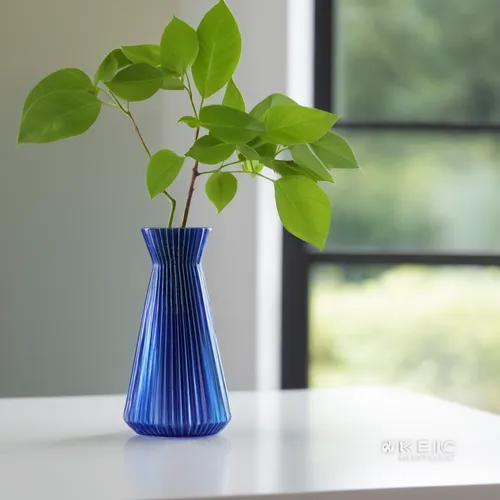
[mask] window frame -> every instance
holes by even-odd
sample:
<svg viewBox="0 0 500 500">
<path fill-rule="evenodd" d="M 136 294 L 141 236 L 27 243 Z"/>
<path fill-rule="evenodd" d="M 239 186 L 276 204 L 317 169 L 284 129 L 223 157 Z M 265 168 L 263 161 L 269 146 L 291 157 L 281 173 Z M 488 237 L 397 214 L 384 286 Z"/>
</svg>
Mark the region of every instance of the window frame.
<svg viewBox="0 0 500 500">
<path fill-rule="evenodd" d="M 500 254 L 468 254 L 460 253 L 406 252 L 326 251 L 322 253 L 309 252 L 305 243 L 283 230 L 282 307 L 282 343 L 281 384 L 283 389 L 303 389 L 309 387 L 309 278 L 311 267 L 319 263 L 342 264 L 405 264 L 472 266 L 500 266 Z M 336 18 L 337 0 L 315 0 L 314 26 L 314 107 L 331 112 L 335 107 L 335 81 L 333 77 L 333 69 L 336 64 Z M 336 130 L 361 130 L 403 132 L 414 131 L 469 133 L 500 133 L 500 125 L 486 124 L 465 124 L 406 122 L 350 122 L 344 120 L 335 126 Z"/>
</svg>

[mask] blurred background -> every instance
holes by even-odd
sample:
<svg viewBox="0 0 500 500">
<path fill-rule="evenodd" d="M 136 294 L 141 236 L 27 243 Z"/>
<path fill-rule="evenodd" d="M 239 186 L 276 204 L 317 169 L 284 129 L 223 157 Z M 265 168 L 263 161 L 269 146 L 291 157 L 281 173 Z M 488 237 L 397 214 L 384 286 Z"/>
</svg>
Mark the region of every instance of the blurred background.
<svg viewBox="0 0 500 500">
<path fill-rule="evenodd" d="M 286 92 L 297 101 L 339 113 L 337 133 L 349 140 L 359 160 L 360 171 L 335 171 L 336 184 L 327 187 L 332 203 L 332 229 L 323 255 L 282 231 L 275 212 L 272 188 L 252 178 L 240 183 L 237 198 L 219 217 L 199 188 L 191 224 L 214 227 L 204 264 L 229 389 L 274 389 L 378 384 L 405 387 L 494 412 L 500 410 L 500 0 L 226 0 L 239 22 L 243 38 L 243 56 L 235 77 L 250 107 L 272 92 Z M 92 75 L 105 54 L 117 46 L 158 42 L 163 29 L 174 14 L 196 25 L 215 0 L 89 0 L 83 4 L 74 0 L 4 0 L 0 6 L 0 41 L 7 48 L 0 88 L 0 397 L 119 393 L 126 390 L 150 265 L 139 229 L 145 226 L 164 226 L 168 211 L 163 200 L 150 201 L 144 184 L 146 161 L 127 121 L 109 109 L 87 135 L 52 145 L 14 147 L 22 101 L 34 84 L 47 74 L 62 67 L 79 67 Z M 183 154 L 192 142 L 191 130 L 176 125 L 177 118 L 190 113 L 188 101 L 166 92 L 134 110 L 152 150 L 170 146 Z M 185 199 L 187 178 L 180 176 L 173 190 L 179 199 Z"/>
<path fill-rule="evenodd" d="M 316 75 L 332 71 L 321 81 L 316 81 L 316 105 L 333 109 L 341 115 L 338 133 L 349 140 L 356 153 L 363 172 L 337 172 L 337 184 L 330 188 L 333 220 L 327 247 L 328 255 L 306 257 L 309 284 L 308 307 L 308 384 L 319 387 L 346 384 L 388 384 L 406 387 L 500 413 L 500 275 L 498 254 L 500 249 L 500 2 L 496 0 L 339 0 L 317 3 L 321 13 L 316 34 L 329 48 L 318 47 Z"/>
</svg>

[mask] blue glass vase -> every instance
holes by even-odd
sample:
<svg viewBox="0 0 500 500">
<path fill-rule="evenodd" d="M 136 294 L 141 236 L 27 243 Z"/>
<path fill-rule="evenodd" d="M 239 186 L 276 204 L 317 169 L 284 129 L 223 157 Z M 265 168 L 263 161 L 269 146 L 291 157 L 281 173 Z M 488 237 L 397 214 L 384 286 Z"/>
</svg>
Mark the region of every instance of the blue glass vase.
<svg viewBox="0 0 500 500">
<path fill-rule="evenodd" d="M 125 407 L 124 420 L 137 433 L 143 435 L 171 437 L 196 437 L 216 434 L 224 428 L 231 418 L 225 381 L 212 321 L 206 285 L 201 263 L 204 248 L 210 232 L 210 228 L 144 228 L 142 232 L 153 263 Z"/>
</svg>

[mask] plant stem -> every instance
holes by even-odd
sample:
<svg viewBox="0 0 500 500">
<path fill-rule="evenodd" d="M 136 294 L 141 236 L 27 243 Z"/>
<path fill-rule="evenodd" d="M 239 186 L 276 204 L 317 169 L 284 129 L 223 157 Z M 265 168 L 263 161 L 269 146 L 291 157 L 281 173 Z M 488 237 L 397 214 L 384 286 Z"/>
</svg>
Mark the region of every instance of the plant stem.
<svg viewBox="0 0 500 500">
<path fill-rule="evenodd" d="M 196 178 L 200 175 L 198 170 L 199 162 L 200 161 L 196 160 L 193 167 L 191 179 L 186 204 L 181 226 L 183 228 L 185 228 L 187 224 L 190 209 L 193 195 L 194 194 Z M 200 130 L 198 127 L 195 134 L 195 142 L 197 141 L 199 136 Z"/>
<path fill-rule="evenodd" d="M 143 147 L 149 158 L 152 156 L 148 147 L 147 146 L 138 126 L 131 112 L 129 111 L 125 111 L 125 112 L 130 119 L 140 140 Z"/>
<path fill-rule="evenodd" d="M 118 109 L 121 109 L 118 106 L 112 103 L 105 101 L 100 100 L 102 101 L 100 102 L 104 105 Z"/>
<path fill-rule="evenodd" d="M 152 155 L 147 145 L 146 144 L 141 132 L 135 119 L 130 110 L 129 104 L 127 104 L 127 109 L 125 109 L 115 95 L 110 91 L 110 95 L 102 89 L 99 89 L 102 91 L 112 99 L 116 102 L 117 106 L 126 115 L 127 115 L 133 124 L 134 128 L 147 155 L 151 159 Z M 177 201 L 165 190 L 163 193 L 169 200 L 171 204 L 171 208 L 168 225 L 168 229 L 172 227 L 176 209 Z"/>
<path fill-rule="evenodd" d="M 110 102 L 102 100 L 101 101 L 102 104 L 105 105 L 116 108 L 121 109 L 117 104 L 114 104 L 115 101 L 116 103 L 116 99 L 113 99 L 113 98 L 106 90 L 101 88 L 102 87 L 97 87 L 97 97 L 99 97 L 99 92 L 101 92 L 107 96 L 112 102 Z"/>
<path fill-rule="evenodd" d="M 240 171 L 229 171 L 226 173 L 235 174 L 248 174 L 257 176 L 267 180 L 274 183 L 276 181 L 272 179 L 271 178 L 259 173 L 255 172 L 247 172 L 242 170 Z"/>
<path fill-rule="evenodd" d="M 235 174 L 248 174 L 258 176 L 274 183 L 276 181 L 262 174 L 255 172 L 249 172 L 241 170 L 237 170 L 239 171 L 225 171 L 226 173 Z M 213 170 L 198 173 L 199 176 L 203 175 L 207 175 L 219 172 L 221 171 L 221 168 Z M 224 166 L 228 166 L 230 165 L 226 165 Z"/>
<path fill-rule="evenodd" d="M 103 89 L 100 88 L 100 90 L 113 100 L 124 113 L 127 114 L 127 111 L 123 106 L 119 100 L 116 96 L 112 91 L 109 91 L 109 93 Z"/>
<path fill-rule="evenodd" d="M 109 93 L 104 89 L 100 87 L 97 87 L 97 90 L 103 93 L 110 99 L 114 101 L 116 101 L 116 99 L 111 96 L 110 93 Z"/>
<path fill-rule="evenodd" d="M 188 73 L 186 73 L 186 75 L 187 87 L 185 87 L 188 93 L 192 108 L 196 118 L 198 119 L 198 112 L 197 112 L 193 97 L 192 87 L 190 81 Z"/>
<path fill-rule="evenodd" d="M 219 172 L 222 170 L 226 167 L 231 166 L 242 163 L 241 161 L 236 161 L 228 164 L 224 164 L 224 163 L 217 169 L 207 171 L 199 172 L 198 173 L 199 176 L 204 175 L 210 174 L 214 173 Z"/>
<path fill-rule="evenodd" d="M 242 163 L 242 161 L 240 160 L 236 161 L 234 161 L 234 162 L 222 165 L 221 165 L 220 169 L 230 166 Z"/>
<path fill-rule="evenodd" d="M 168 228 L 172 228 L 177 203 L 175 199 L 165 190 L 163 193 L 169 199 L 171 204 L 171 208 L 168 225 Z"/>
</svg>

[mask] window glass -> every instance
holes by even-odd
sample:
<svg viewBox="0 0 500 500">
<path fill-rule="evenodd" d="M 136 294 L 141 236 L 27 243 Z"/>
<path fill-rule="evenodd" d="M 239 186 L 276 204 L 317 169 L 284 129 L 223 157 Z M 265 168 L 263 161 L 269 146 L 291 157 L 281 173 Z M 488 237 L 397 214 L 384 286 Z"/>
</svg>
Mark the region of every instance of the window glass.
<svg viewBox="0 0 500 500">
<path fill-rule="evenodd" d="M 335 109 L 346 121 L 396 121 L 492 124 L 500 121 L 500 2 L 495 0 L 338 0 L 335 43 L 337 57 Z"/>
<path fill-rule="evenodd" d="M 311 269 L 310 281 L 310 386 L 317 387 L 356 384 L 387 384 L 411 389 L 487 410 L 500 413 L 500 295 L 500 270 L 496 268 L 466 267 L 453 267 L 346 265 L 317 264 Z"/>
<path fill-rule="evenodd" d="M 362 170 L 334 170 L 336 184 L 326 186 L 332 203 L 332 222 L 326 250 L 365 250 L 460 253 L 500 253 L 500 139 L 497 135 L 406 132 L 379 132 L 351 132 L 341 134 L 349 141 L 357 155 Z"/>
</svg>

